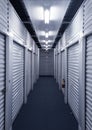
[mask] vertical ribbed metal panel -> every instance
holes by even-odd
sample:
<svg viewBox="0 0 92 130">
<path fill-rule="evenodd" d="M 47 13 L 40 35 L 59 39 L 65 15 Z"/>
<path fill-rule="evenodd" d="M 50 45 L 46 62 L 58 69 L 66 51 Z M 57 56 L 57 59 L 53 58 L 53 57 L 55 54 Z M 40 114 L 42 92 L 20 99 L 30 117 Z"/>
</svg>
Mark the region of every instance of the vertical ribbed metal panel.
<svg viewBox="0 0 92 130">
<path fill-rule="evenodd" d="M 59 80 L 59 54 L 57 54 L 57 83 Z"/>
<path fill-rule="evenodd" d="M 92 130 L 92 35 L 87 38 L 86 51 L 86 130 Z"/>
<path fill-rule="evenodd" d="M 79 113 L 79 44 L 77 43 L 75 44 L 70 47 L 69 46 L 68 53 L 68 101 L 71 108 L 72 109 L 75 116 L 78 121 Z"/>
<path fill-rule="evenodd" d="M 60 54 L 58 54 L 58 85 L 60 82 Z"/>
<path fill-rule="evenodd" d="M 36 81 L 38 78 L 38 54 L 36 54 Z"/>
<path fill-rule="evenodd" d="M 62 89 L 62 51 L 60 54 L 60 89 Z"/>
<path fill-rule="evenodd" d="M 84 34 L 89 34 L 87 33 L 92 32 L 92 0 L 85 0 L 84 4 L 83 8 L 84 6 L 84 16 L 83 14 L 84 18 L 84 28 L 83 28 L 84 30 Z"/>
<path fill-rule="evenodd" d="M 65 34 L 66 32 L 66 39 L 67 43 L 66 44 L 70 41 L 77 38 L 75 37 L 78 37 L 80 31 L 81 32 L 83 29 L 83 6 L 81 6 L 78 10 L 73 19 L 66 30 Z M 90 0 L 88 0 L 88 1 L 89 1 Z M 87 13 L 87 15 L 88 15 L 88 14 Z"/>
<path fill-rule="evenodd" d="M 62 79 L 65 79 L 65 51 L 63 51 L 62 54 Z"/>
<path fill-rule="evenodd" d="M 35 81 L 36 83 L 37 71 L 37 54 L 35 54 Z"/>
<path fill-rule="evenodd" d="M 37 70 L 38 63 L 37 58 L 38 55 L 36 53 L 36 81 L 37 79 L 38 75 L 37 77 L 38 73 L 37 75 L 38 72 L 38 68 Z"/>
<path fill-rule="evenodd" d="M 23 94 L 24 80 L 24 49 L 16 43 L 14 41 L 13 44 L 13 52 L 12 56 L 13 55 L 12 71 L 13 75 L 12 73 L 13 77 L 12 92 L 12 121 L 13 119 L 13 122 L 16 117 L 23 103 Z"/>
<path fill-rule="evenodd" d="M 55 56 L 55 48 L 54 51 L 54 78 L 55 76 L 55 59 L 56 61 Z"/>
<path fill-rule="evenodd" d="M 3 91 L 5 88 L 5 40 L 4 36 L 0 34 L 0 130 L 4 130 L 5 118 L 4 120 L 5 116 L 4 118 L 5 113 L 5 109 L 4 111 L 5 108 L 4 107 L 5 103 L 4 105 L 5 100 L 5 96 Z"/>
<path fill-rule="evenodd" d="M 62 69 L 61 71 L 62 73 L 61 77 L 63 81 L 64 78 L 65 81 L 65 51 L 62 51 L 61 56 L 63 57 L 61 58 L 62 60 L 61 64 L 63 65 L 61 65 Z M 63 94 L 64 92 L 64 88 L 62 88 Z M 61 82 L 62 82 L 62 81 L 61 80 Z"/>
<path fill-rule="evenodd" d="M 30 66 L 30 75 L 29 73 L 30 77 L 29 75 L 30 85 L 30 91 L 32 88 L 32 52 L 30 52 L 29 56 L 30 60 L 30 64 L 29 62 Z"/>
<path fill-rule="evenodd" d="M 28 74 L 28 82 L 27 91 L 27 95 L 30 93 L 32 85 L 32 55 L 31 51 L 28 51 L 28 72 L 27 70 Z"/>
<path fill-rule="evenodd" d="M 56 64 L 56 68 L 57 66 L 56 71 L 57 69 L 56 74 L 56 79 L 58 83 L 58 54 L 55 56 L 57 57 Z"/>
<path fill-rule="evenodd" d="M 32 79 L 33 81 L 32 81 L 34 85 L 34 75 L 35 75 L 34 72 L 34 52 L 32 55 Z"/>
<path fill-rule="evenodd" d="M 57 61 L 56 63 L 57 59 L 57 56 L 55 54 L 55 60 L 56 58 L 55 63 L 55 77 L 56 79 L 57 69 Z"/>
<path fill-rule="evenodd" d="M 13 39 L 17 41 L 22 44 L 24 44 L 25 40 L 26 42 L 27 35 L 27 31 L 23 23 L 18 15 L 16 11 L 12 5 L 13 4 L 9 3 L 9 11 L 10 9 L 9 14 L 9 22 L 10 32 L 14 33 L 13 34 Z"/>
<path fill-rule="evenodd" d="M 42 75 L 46 76 L 50 75 L 48 76 L 53 76 L 54 74 L 54 51 L 52 50 L 47 51 L 41 50 L 40 51 L 40 75 L 44 76 Z"/>
<path fill-rule="evenodd" d="M 36 68 L 36 64 L 37 66 L 36 59 L 36 54 L 34 54 L 34 75 L 35 73 L 34 78 L 35 80 L 34 81 L 36 82 L 36 71 L 37 73 Z"/>
<path fill-rule="evenodd" d="M 8 27 L 8 23 L 7 20 L 8 22 L 7 15 L 7 7 L 8 9 L 7 5 L 8 1 L 6 0 L 0 0 L 0 30 L 4 31 L 2 32 L 7 32 Z"/>
</svg>

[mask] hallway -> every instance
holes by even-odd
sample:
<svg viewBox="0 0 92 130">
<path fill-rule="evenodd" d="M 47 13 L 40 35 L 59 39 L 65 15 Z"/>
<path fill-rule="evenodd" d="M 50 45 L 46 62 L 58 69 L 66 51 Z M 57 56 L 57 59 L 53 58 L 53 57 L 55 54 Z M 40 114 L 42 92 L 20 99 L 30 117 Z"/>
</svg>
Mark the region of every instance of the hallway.
<svg viewBox="0 0 92 130">
<path fill-rule="evenodd" d="M 58 86 L 56 82 L 53 77 L 40 77 L 36 84 L 34 85 L 34 89 L 31 93 L 28 98 L 28 101 L 26 105 L 23 105 L 23 106 L 20 112 L 13 125 L 13 130 L 49 130 L 78 130 L 77 125 L 78 125 L 77 122 L 74 117 L 69 107 L 69 106 L 64 104 L 64 101 L 62 93 L 58 90 Z"/>
</svg>

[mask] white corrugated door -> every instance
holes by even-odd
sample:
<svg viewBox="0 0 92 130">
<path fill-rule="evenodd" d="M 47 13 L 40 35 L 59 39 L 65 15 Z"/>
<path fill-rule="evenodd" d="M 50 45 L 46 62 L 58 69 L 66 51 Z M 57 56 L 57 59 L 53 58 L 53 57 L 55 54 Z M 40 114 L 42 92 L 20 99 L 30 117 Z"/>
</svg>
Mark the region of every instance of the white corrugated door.
<svg viewBox="0 0 92 130">
<path fill-rule="evenodd" d="M 58 83 L 58 53 L 57 55 L 57 75 L 56 79 Z"/>
<path fill-rule="evenodd" d="M 86 130 L 92 130 L 92 35 L 87 38 L 86 51 Z"/>
<path fill-rule="evenodd" d="M 23 103 L 23 95 L 24 79 L 24 48 L 18 45 L 17 43 L 13 42 L 13 54 L 12 54 L 13 56 L 12 61 L 13 59 L 12 64 L 12 69 L 13 77 L 12 92 L 12 119 L 14 122 L 14 120 L 18 113 Z"/>
<path fill-rule="evenodd" d="M 60 77 L 59 79 L 60 75 L 60 52 L 58 55 L 58 85 L 60 82 Z"/>
<path fill-rule="evenodd" d="M 5 92 L 4 94 L 5 86 L 5 69 L 6 71 L 5 67 L 5 63 L 6 65 L 5 60 L 5 49 L 6 51 L 5 46 L 5 37 L 4 36 L 0 34 L 0 130 L 4 130 L 5 124 L 4 126 L 5 122 L 5 115 L 4 117 L 5 113 L 5 103 L 4 105 L 5 99 Z"/>
<path fill-rule="evenodd" d="M 34 54 L 34 75 L 35 73 L 34 78 L 36 83 L 36 71 L 37 73 L 36 68 L 37 68 L 36 65 L 37 65 L 36 62 L 36 54 Z"/>
<path fill-rule="evenodd" d="M 65 79 L 65 51 L 63 51 L 62 54 L 62 79 Z"/>
<path fill-rule="evenodd" d="M 77 43 L 68 48 L 68 102 L 77 120 L 78 120 L 79 114 L 79 44 Z"/>
<path fill-rule="evenodd" d="M 55 78 L 56 80 L 57 72 L 57 61 L 56 63 L 57 59 L 57 55 L 55 53 Z"/>
<path fill-rule="evenodd" d="M 43 76 L 49 76 L 47 75 L 52 76 L 54 75 L 54 51 L 52 50 L 47 51 L 41 50 L 40 53 L 40 75 Z"/>
<path fill-rule="evenodd" d="M 60 89 L 62 89 L 62 51 L 60 54 Z"/>
<path fill-rule="evenodd" d="M 61 56 L 62 56 L 61 60 L 62 59 L 61 65 L 62 63 L 61 67 L 62 67 L 61 73 L 62 71 L 62 77 L 61 75 L 62 81 L 64 79 L 65 81 L 65 51 L 62 51 Z M 62 88 L 63 94 L 64 92 L 64 88 Z"/>
<path fill-rule="evenodd" d="M 8 6 L 8 0 L 0 0 L 0 30 L 4 31 L 2 32 L 7 32 L 8 26 L 8 8 L 7 10 Z"/>
<path fill-rule="evenodd" d="M 57 79 L 58 74 L 57 76 L 58 73 L 58 57 L 56 53 L 56 81 Z"/>
<path fill-rule="evenodd" d="M 32 54 L 29 50 L 28 52 L 28 81 L 27 92 L 27 96 L 29 94 L 32 86 Z"/>
</svg>

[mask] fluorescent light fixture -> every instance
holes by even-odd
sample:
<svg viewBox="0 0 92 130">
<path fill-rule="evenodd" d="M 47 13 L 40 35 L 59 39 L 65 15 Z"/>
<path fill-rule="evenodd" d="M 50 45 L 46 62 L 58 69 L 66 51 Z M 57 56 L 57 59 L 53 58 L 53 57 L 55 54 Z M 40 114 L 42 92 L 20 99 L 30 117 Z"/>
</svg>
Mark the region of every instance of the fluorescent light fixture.
<svg viewBox="0 0 92 130">
<path fill-rule="evenodd" d="M 43 44 L 45 45 L 41 45 L 42 47 L 46 47 L 48 45 Z"/>
<path fill-rule="evenodd" d="M 46 9 L 45 12 L 45 24 L 49 24 L 50 17 L 50 13 L 48 9 Z"/>
<path fill-rule="evenodd" d="M 33 19 L 38 20 L 44 20 L 44 8 L 40 6 L 37 7 L 33 6 L 29 13 L 32 12 L 32 14 L 31 14 Z M 25 1 L 26 0 L 24 0 L 24 1 Z"/>
<path fill-rule="evenodd" d="M 48 42 L 48 41 L 45 42 L 47 46 Z"/>
<path fill-rule="evenodd" d="M 49 36 L 57 35 L 55 34 L 58 32 L 54 31 L 49 31 Z"/>
<path fill-rule="evenodd" d="M 48 40 L 40 40 L 40 42 L 44 44 L 48 44 Z"/>
<path fill-rule="evenodd" d="M 44 40 L 40 40 L 41 43 L 47 42 Z"/>
<path fill-rule="evenodd" d="M 52 46 L 50 45 L 42 45 L 47 48 Z"/>
<path fill-rule="evenodd" d="M 50 37 L 49 36 L 48 32 L 46 32 L 45 35 L 46 38 Z"/>
<path fill-rule="evenodd" d="M 38 32 L 39 36 L 45 36 L 45 31 L 38 31 L 37 34 Z"/>
<path fill-rule="evenodd" d="M 50 10 L 50 15 L 51 13 L 50 18 L 51 21 L 55 20 L 55 21 L 59 19 L 60 19 L 61 10 L 61 6 L 52 6 Z"/>
<path fill-rule="evenodd" d="M 54 40 L 48 40 L 48 42 L 54 42 Z"/>
</svg>

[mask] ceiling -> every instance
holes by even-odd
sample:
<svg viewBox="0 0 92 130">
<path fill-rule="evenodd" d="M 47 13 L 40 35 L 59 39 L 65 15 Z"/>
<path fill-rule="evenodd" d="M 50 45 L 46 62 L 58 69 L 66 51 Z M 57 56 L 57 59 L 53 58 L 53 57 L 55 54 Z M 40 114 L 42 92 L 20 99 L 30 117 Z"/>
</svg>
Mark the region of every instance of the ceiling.
<svg viewBox="0 0 92 130">
<path fill-rule="evenodd" d="M 63 19 L 65 15 L 69 5 L 71 1 L 72 0 L 23 0 L 26 9 L 30 18 L 35 31 L 42 48 L 47 50 L 51 48 L 52 48 L 54 42 L 59 30 L 62 23 Z M 30 21 L 24 21 L 26 25 L 27 24 Z"/>
<path fill-rule="evenodd" d="M 39 48 L 42 48 L 47 50 L 51 48 L 55 48 L 56 44 L 58 44 L 58 42 L 62 36 L 65 30 L 68 26 L 78 9 L 81 5 L 84 0 L 9 0 L 17 12 L 22 21 L 27 29 L 31 35 L 31 36 Z"/>
</svg>

